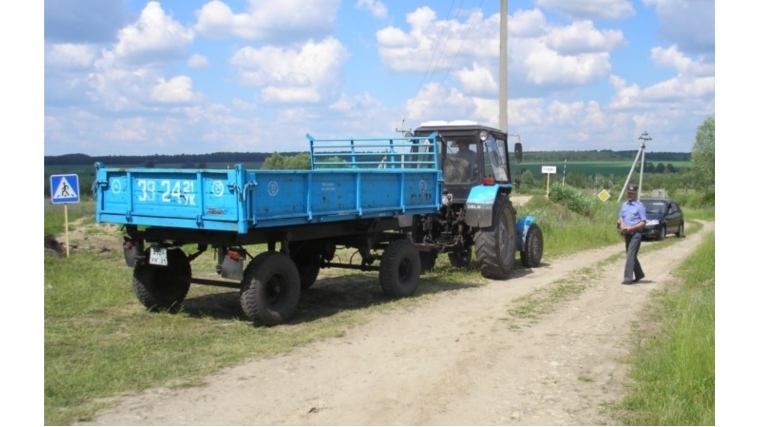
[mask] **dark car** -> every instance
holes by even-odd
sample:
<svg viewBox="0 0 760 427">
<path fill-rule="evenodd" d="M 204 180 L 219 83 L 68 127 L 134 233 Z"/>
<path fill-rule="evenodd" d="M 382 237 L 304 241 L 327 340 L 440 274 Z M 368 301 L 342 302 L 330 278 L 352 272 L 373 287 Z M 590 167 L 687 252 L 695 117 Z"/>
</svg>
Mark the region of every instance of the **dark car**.
<svg viewBox="0 0 760 427">
<path fill-rule="evenodd" d="M 663 240 L 669 234 L 673 234 L 679 237 L 684 237 L 684 217 L 683 212 L 675 201 L 665 198 L 641 198 L 640 200 L 646 207 L 647 222 L 643 234 L 644 238 L 654 238 L 658 240 Z"/>
</svg>

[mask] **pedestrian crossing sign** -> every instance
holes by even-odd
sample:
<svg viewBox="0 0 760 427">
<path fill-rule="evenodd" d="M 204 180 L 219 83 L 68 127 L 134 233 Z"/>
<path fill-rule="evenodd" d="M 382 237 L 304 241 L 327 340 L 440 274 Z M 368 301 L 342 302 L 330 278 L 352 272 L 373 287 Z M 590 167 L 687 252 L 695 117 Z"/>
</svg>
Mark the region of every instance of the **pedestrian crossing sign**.
<svg viewBox="0 0 760 427">
<path fill-rule="evenodd" d="M 50 175 L 51 202 L 54 204 L 77 203 L 80 201 L 79 190 L 78 175 L 74 174 L 68 174 L 64 175 Z"/>
</svg>

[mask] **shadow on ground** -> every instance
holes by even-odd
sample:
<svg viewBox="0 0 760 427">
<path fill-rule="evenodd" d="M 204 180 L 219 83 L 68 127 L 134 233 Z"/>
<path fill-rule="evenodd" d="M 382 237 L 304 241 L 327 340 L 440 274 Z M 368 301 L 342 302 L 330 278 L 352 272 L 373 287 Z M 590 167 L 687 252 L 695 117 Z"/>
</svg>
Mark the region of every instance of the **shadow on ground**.
<svg viewBox="0 0 760 427">
<path fill-rule="evenodd" d="M 319 279 L 309 289 L 302 291 L 297 311 L 289 323 L 294 324 L 304 323 L 331 316 L 344 311 L 357 310 L 379 305 L 392 304 L 397 301 L 389 298 L 382 292 L 376 272 L 347 274 Z M 209 290 L 207 286 L 203 286 L 203 294 L 193 297 L 195 287 L 191 289 L 190 293 L 184 302 L 181 311 L 193 317 L 210 317 L 219 319 L 248 321 L 240 306 L 238 290 Z M 412 299 L 425 296 L 445 293 L 488 285 L 489 281 L 482 278 L 476 269 L 463 270 L 448 268 L 436 268 L 421 277 L 419 286 Z M 506 282 L 532 275 L 532 269 L 524 268 L 518 262 Z"/>
</svg>

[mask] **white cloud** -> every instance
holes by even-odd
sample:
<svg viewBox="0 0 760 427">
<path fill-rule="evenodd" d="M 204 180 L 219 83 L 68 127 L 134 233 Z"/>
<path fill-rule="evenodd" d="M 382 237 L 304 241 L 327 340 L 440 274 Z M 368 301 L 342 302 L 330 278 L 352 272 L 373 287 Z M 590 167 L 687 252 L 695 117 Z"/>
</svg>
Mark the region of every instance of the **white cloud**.
<svg viewBox="0 0 760 427">
<path fill-rule="evenodd" d="M 548 106 L 547 111 L 552 122 L 556 124 L 569 125 L 578 125 L 582 118 L 585 108 L 584 102 L 580 101 L 577 101 L 569 103 L 565 103 L 557 101 L 554 101 Z"/>
<path fill-rule="evenodd" d="M 464 91 L 471 94 L 491 96 L 498 91 L 498 84 L 487 67 L 476 63 L 474 63 L 471 69 L 467 68 L 454 72 L 453 74 L 460 82 Z"/>
<path fill-rule="evenodd" d="M 237 37 L 250 40 L 287 41 L 301 41 L 313 38 L 321 38 L 331 33 L 334 29 L 337 12 L 340 4 L 340 0 L 293 0 L 261 1 L 249 0 L 247 12 L 234 13 L 228 5 L 218 0 L 213 0 L 204 5 L 197 13 L 197 22 L 194 28 L 198 33 L 207 37 L 219 39 L 230 37 Z"/>
<path fill-rule="evenodd" d="M 556 10 L 563 14 L 571 19 L 620 19 L 627 18 L 635 14 L 635 10 L 630 1 L 624 0 L 535 0 L 537 6 L 552 10 Z"/>
<path fill-rule="evenodd" d="M 475 105 L 473 99 L 465 95 L 457 89 L 447 89 L 436 83 L 431 83 L 422 87 L 415 97 L 405 102 L 405 116 L 407 120 L 415 121 L 432 120 L 448 120 L 467 119 L 470 117 L 463 117 L 464 113 L 473 111 Z"/>
<path fill-rule="evenodd" d="M 526 56 L 523 63 L 526 70 L 527 81 L 536 85 L 583 85 L 590 84 L 608 75 L 611 70 L 609 54 L 605 53 L 573 55 L 563 56 L 552 50 L 548 49 L 539 43 L 531 43 L 534 47 Z"/>
<path fill-rule="evenodd" d="M 382 104 L 368 93 L 366 91 L 365 93 L 352 97 L 345 94 L 342 94 L 339 99 L 328 107 L 329 109 L 349 115 L 353 115 L 360 111 L 366 112 L 375 110 L 376 111 L 382 108 Z"/>
<path fill-rule="evenodd" d="M 654 6 L 660 24 L 658 32 L 663 36 L 686 52 L 714 56 L 715 48 L 715 0 L 643 0 L 645 5 Z"/>
<path fill-rule="evenodd" d="M 113 50 L 114 56 L 122 61 L 135 63 L 142 62 L 163 62 L 181 57 L 185 46 L 193 41 L 194 35 L 192 30 L 187 30 L 165 13 L 158 2 L 152 1 L 143 9 L 137 22 L 120 30 L 118 34 L 118 41 Z"/>
<path fill-rule="evenodd" d="M 499 14 L 484 18 L 479 11 L 472 12 L 464 22 L 452 20 L 438 21 L 433 10 L 423 6 L 406 16 L 410 29 L 406 32 L 391 25 L 377 32 L 379 52 L 384 64 L 395 72 L 423 72 L 446 71 L 460 79 L 463 92 L 477 96 L 497 96 L 495 83 L 498 72 L 499 38 Z M 519 11 L 510 19 L 509 32 L 509 64 L 511 78 L 535 86 L 562 86 L 591 84 L 607 77 L 611 71 L 610 52 L 626 43 L 620 30 L 600 30 L 589 21 L 574 22 L 565 26 L 549 25 L 539 9 L 529 11 Z M 471 69 L 464 68 L 466 63 L 479 65 Z"/>
<path fill-rule="evenodd" d="M 519 99 L 510 99 L 508 102 L 508 118 L 510 129 L 518 129 L 525 126 L 532 125 L 542 125 L 546 117 L 543 107 L 543 100 L 536 98 L 521 98 Z"/>
<path fill-rule="evenodd" d="M 196 54 L 192 54 L 188 60 L 188 65 L 192 68 L 200 68 L 208 66 L 209 62 L 207 57 L 202 55 Z"/>
<path fill-rule="evenodd" d="M 556 87 L 575 85 L 588 85 L 606 78 L 612 70 L 610 52 L 624 44 L 625 40 L 621 32 L 616 30 L 599 30 L 589 21 L 574 22 L 566 26 L 544 24 L 543 15 L 539 10 L 528 13 L 516 14 L 513 20 L 518 28 L 529 28 L 531 23 L 543 23 L 541 26 L 533 25 L 534 28 L 541 27 L 541 32 L 526 32 L 527 36 L 513 34 L 509 44 L 510 66 L 510 73 L 513 79 L 524 82 L 530 85 L 543 86 L 549 85 Z"/>
<path fill-rule="evenodd" d="M 591 21 L 575 21 L 570 26 L 554 28 L 547 32 L 546 41 L 547 47 L 557 51 L 558 54 L 565 55 L 572 55 L 582 53 L 603 52 L 605 53 L 623 44 L 625 38 L 620 30 L 597 30 Z"/>
<path fill-rule="evenodd" d="M 611 81 L 616 93 L 610 104 L 611 108 L 628 110 L 635 107 L 648 109 L 665 107 L 667 109 L 692 109 L 696 107 L 695 103 L 707 103 L 714 102 L 715 82 L 715 76 L 701 77 L 682 77 L 669 79 L 642 89 L 636 84 L 627 85 L 623 79 L 613 76 Z"/>
<path fill-rule="evenodd" d="M 544 34 L 547 30 L 548 26 L 544 15 L 539 9 L 532 9 L 527 11 L 521 10 L 516 11 L 514 15 L 510 18 L 508 18 L 508 34 L 509 38 L 515 37 L 522 38 L 538 37 Z"/>
<path fill-rule="evenodd" d="M 355 6 L 357 8 L 361 8 L 369 10 L 373 16 L 380 18 L 387 18 L 387 9 L 385 5 L 381 1 L 377 0 L 357 0 Z"/>
<path fill-rule="evenodd" d="M 677 46 L 673 45 L 666 49 L 661 47 L 656 47 L 651 49 L 651 59 L 655 66 L 666 68 L 673 68 L 677 70 L 680 75 L 703 76 L 714 76 L 715 72 L 715 68 L 714 63 L 706 63 L 703 61 L 696 61 L 686 56 L 679 50 Z"/>
<path fill-rule="evenodd" d="M 199 99 L 199 96 L 193 92 L 192 85 L 192 80 L 187 76 L 177 76 L 167 81 L 162 78 L 153 88 L 151 92 L 151 99 L 163 103 L 185 103 L 194 101 Z"/>
<path fill-rule="evenodd" d="M 347 51 L 340 42 L 332 37 L 317 43 L 310 41 L 303 45 L 300 50 L 280 48 L 271 46 L 260 48 L 245 47 L 237 51 L 229 61 L 238 68 L 242 80 L 248 84 L 262 87 L 263 100 L 270 102 L 319 102 L 335 97 L 340 83 L 340 69 L 347 57 Z"/>
<path fill-rule="evenodd" d="M 50 68 L 71 70 L 78 69 L 86 69 L 92 64 L 98 52 L 97 48 L 93 45 L 64 43 L 51 45 L 46 49 L 45 62 L 45 66 Z"/>
<path fill-rule="evenodd" d="M 479 59 L 498 57 L 499 47 L 499 18 L 498 14 L 484 20 L 481 10 L 475 10 L 465 17 L 465 23 L 454 20 L 438 21 L 434 11 L 425 5 L 406 15 L 406 20 L 410 27 L 408 32 L 393 26 L 389 26 L 376 32 L 380 56 L 384 64 L 394 72 L 430 72 L 438 70 L 448 70 Z"/>
</svg>

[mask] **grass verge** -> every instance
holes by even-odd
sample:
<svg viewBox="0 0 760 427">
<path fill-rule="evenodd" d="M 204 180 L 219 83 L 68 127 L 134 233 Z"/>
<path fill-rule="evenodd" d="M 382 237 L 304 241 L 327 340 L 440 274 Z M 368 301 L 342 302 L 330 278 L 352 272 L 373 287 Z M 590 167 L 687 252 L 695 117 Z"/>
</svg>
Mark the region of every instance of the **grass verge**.
<svg viewBox="0 0 760 427">
<path fill-rule="evenodd" d="M 620 419 L 627 425 L 715 425 L 715 233 L 710 233 L 698 249 L 675 273 L 681 280 L 654 295 L 646 313 L 646 318 L 634 333 L 635 350 L 631 354 L 631 367 L 630 376 L 634 382 L 624 400 L 616 407 L 620 412 Z"/>
</svg>

